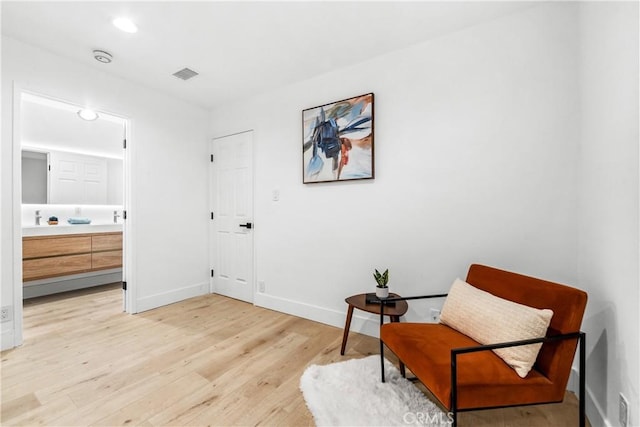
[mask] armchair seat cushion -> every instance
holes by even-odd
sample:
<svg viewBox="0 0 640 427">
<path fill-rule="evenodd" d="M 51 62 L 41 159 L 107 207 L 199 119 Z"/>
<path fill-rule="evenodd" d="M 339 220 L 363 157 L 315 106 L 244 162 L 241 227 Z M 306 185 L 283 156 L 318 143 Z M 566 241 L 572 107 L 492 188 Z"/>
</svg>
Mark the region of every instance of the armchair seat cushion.
<svg viewBox="0 0 640 427">
<path fill-rule="evenodd" d="M 534 367 L 523 379 L 508 365 L 491 350 L 458 355 L 458 409 L 542 403 L 550 403 L 549 396 L 554 396 L 554 401 L 561 402 L 564 396 L 564 385 L 552 382 Z M 451 407 L 451 349 L 481 345 L 467 336 L 443 324 L 426 323 L 390 323 L 381 326 L 380 335 L 382 340 L 447 409 Z"/>
</svg>

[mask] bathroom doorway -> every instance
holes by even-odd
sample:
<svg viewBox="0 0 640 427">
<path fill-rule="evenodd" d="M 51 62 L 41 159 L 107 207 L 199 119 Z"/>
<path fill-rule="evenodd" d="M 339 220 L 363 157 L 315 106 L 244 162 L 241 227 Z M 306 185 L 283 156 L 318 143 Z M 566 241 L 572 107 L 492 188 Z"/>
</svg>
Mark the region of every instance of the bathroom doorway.
<svg viewBox="0 0 640 427">
<path fill-rule="evenodd" d="M 14 243 L 16 266 L 22 271 L 15 283 L 15 334 L 21 338 L 23 301 L 55 294 L 58 299 L 77 290 L 104 287 L 112 289 L 115 282 L 122 288 L 121 311 L 129 311 L 126 287 L 126 243 L 127 165 L 126 142 L 130 122 L 122 116 L 104 111 L 92 112 L 77 104 L 17 88 L 14 109 L 14 178 L 18 192 L 14 197 L 14 227 L 20 230 Z"/>
</svg>

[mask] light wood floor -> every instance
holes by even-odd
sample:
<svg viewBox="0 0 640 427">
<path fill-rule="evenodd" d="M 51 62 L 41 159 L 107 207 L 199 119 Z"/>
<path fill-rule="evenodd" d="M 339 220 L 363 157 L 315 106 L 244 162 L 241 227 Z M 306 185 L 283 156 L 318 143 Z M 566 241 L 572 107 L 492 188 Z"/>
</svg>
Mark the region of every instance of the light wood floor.
<svg viewBox="0 0 640 427">
<path fill-rule="evenodd" d="M 3 352 L 1 365 L 2 391 L 1 425 L 110 425 L 149 426 L 172 425 L 260 425 L 301 426 L 314 425 L 298 386 L 300 377 L 306 366 L 313 363 L 322 364 L 378 353 L 377 339 L 351 333 L 346 356 L 339 356 L 342 330 L 215 295 L 200 297 L 132 316 L 121 312 L 121 291 L 116 285 L 98 288 L 26 301 L 24 309 L 25 343 L 21 347 Z M 577 404 L 574 395 L 567 393 L 566 403 L 463 413 L 460 417 L 461 426 L 568 426 L 577 424 Z"/>
</svg>

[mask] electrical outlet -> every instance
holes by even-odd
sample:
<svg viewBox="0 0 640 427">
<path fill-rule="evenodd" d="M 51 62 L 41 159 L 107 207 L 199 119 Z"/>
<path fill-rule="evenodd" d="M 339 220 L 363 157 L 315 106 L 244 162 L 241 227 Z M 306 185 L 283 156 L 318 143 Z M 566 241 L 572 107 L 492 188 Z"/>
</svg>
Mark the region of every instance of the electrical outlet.
<svg viewBox="0 0 640 427">
<path fill-rule="evenodd" d="M 628 423 L 628 414 L 629 416 L 628 407 L 628 402 L 621 392 L 619 395 L 619 422 L 621 427 L 627 427 Z"/>
<path fill-rule="evenodd" d="M 259 292 L 264 293 L 265 291 L 265 282 L 263 281 L 259 281 L 258 284 L 259 288 Z"/>
<path fill-rule="evenodd" d="M 5 306 L 0 309 L 0 322 L 5 323 L 3 322 L 8 322 L 12 320 L 12 311 L 10 306 Z"/>
<path fill-rule="evenodd" d="M 430 317 L 431 321 L 435 323 L 439 323 L 440 319 L 440 310 L 436 309 L 431 309 L 430 312 Z"/>
</svg>

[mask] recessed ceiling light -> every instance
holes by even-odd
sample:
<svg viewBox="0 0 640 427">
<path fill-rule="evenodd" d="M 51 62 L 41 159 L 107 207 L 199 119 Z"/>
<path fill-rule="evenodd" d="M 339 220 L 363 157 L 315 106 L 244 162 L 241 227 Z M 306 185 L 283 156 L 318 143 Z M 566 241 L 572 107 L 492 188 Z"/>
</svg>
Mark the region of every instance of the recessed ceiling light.
<svg viewBox="0 0 640 427">
<path fill-rule="evenodd" d="M 77 112 L 78 116 L 84 120 L 89 121 L 93 121 L 97 119 L 98 117 L 98 113 L 90 109 L 82 109 Z"/>
<path fill-rule="evenodd" d="M 137 26 L 128 18 L 122 17 L 118 17 L 120 18 L 117 18 L 112 21 L 114 26 L 123 31 L 129 33 L 136 33 L 138 30 Z"/>
</svg>

